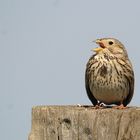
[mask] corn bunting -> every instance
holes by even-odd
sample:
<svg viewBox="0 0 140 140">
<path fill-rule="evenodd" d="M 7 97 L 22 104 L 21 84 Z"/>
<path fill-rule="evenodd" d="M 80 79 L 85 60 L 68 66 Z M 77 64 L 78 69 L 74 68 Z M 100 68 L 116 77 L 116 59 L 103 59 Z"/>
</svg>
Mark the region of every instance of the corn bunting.
<svg viewBox="0 0 140 140">
<path fill-rule="evenodd" d="M 94 106 L 101 105 L 101 103 L 103 103 L 107 105 L 114 104 L 119 105 L 115 107 L 118 108 L 125 108 L 130 102 L 132 98 L 134 90 L 134 74 L 130 60 L 129 60 L 127 52 L 125 48 L 122 43 L 118 40 L 113 38 L 101 38 L 103 39 L 98 39 L 95 41 L 99 46 L 100 47 L 94 49 L 95 53 L 96 54 L 92 55 L 88 62 L 86 66 L 85 81 L 85 83 L 87 94 L 89 98 Z"/>
</svg>

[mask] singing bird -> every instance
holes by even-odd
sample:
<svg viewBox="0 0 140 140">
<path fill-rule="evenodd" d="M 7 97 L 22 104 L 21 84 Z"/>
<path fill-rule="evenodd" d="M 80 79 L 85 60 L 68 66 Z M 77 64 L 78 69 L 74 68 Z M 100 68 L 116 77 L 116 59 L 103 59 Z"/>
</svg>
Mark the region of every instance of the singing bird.
<svg viewBox="0 0 140 140">
<path fill-rule="evenodd" d="M 134 90 L 134 74 L 133 69 L 126 50 L 124 46 L 119 40 L 112 38 L 100 38 L 102 39 L 97 39 L 95 42 L 100 46 L 92 50 L 96 53 L 91 56 L 86 66 L 85 79 L 85 83 L 87 94 L 89 98 L 94 106 L 100 106 L 102 102 L 103 103 L 107 105 L 115 104 L 118 105 L 114 107 L 122 109 L 124 108 L 129 104 L 133 96 Z"/>
</svg>

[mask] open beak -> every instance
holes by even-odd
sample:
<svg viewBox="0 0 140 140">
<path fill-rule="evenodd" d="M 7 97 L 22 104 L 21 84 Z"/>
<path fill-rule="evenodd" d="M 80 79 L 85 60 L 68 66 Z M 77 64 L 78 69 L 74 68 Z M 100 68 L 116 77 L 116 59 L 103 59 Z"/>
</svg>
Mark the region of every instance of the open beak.
<svg viewBox="0 0 140 140">
<path fill-rule="evenodd" d="M 97 53 L 103 50 L 105 47 L 101 40 L 99 39 L 96 40 L 92 42 L 94 42 L 100 46 L 92 50 Z"/>
</svg>

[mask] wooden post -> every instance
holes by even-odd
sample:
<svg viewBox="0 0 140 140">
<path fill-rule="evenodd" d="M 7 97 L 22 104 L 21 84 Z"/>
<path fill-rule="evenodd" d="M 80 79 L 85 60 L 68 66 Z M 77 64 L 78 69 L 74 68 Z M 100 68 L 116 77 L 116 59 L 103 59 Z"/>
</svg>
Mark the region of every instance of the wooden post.
<svg viewBox="0 0 140 140">
<path fill-rule="evenodd" d="M 140 108 L 134 107 L 129 107 L 131 108 L 121 110 L 109 108 L 103 109 L 95 109 L 90 106 L 85 107 L 69 106 L 39 106 L 37 107 L 33 107 L 32 112 L 32 126 L 31 131 L 29 136 L 29 140 L 140 140 Z"/>
</svg>

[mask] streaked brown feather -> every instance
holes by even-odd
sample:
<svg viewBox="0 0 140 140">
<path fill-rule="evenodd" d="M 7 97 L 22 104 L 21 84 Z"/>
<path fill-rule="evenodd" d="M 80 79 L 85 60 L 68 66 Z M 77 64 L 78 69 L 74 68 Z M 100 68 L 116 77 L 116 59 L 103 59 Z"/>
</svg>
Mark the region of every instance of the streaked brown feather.
<svg viewBox="0 0 140 140">
<path fill-rule="evenodd" d="M 97 101 L 93 95 L 90 89 L 89 84 L 90 80 L 89 82 L 91 75 L 91 70 L 90 72 L 92 64 L 96 63 L 98 62 L 94 60 L 94 56 L 96 55 L 94 55 L 89 59 L 89 63 L 88 61 L 86 68 L 87 66 L 85 74 L 85 84 L 88 97 L 94 106 L 95 105 L 97 104 Z"/>
<path fill-rule="evenodd" d="M 122 104 L 126 107 L 130 102 L 133 96 L 134 90 L 134 74 L 131 63 L 129 59 L 126 51 L 124 47 L 118 40 L 115 39 L 113 40 L 120 44 L 118 46 L 118 50 L 117 52 L 117 48 L 109 48 L 99 54 L 97 53 L 92 56 L 89 60 L 86 66 L 85 79 L 85 83 L 87 94 L 93 105 L 97 105 L 98 101 L 103 102 L 106 104 L 115 104 L 119 105 Z M 107 41 L 108 38 L 103 39 Z"/>
</svg>

